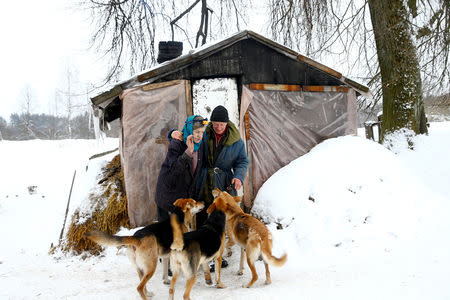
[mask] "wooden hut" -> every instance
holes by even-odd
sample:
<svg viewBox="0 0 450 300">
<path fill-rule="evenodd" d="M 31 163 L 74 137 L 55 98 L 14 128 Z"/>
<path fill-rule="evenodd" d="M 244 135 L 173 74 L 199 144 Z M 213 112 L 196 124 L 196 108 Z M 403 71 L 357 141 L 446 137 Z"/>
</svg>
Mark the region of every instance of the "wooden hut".
<svg viewBox="0 0 450 300">
<path fill-rule="evenodd" d="M 166 136 L 170 129 L 183 127 L 185 117 L 196 113 L 208 118 L 214 106 L 221 104 L 229 110 L 230 118 L 240 129 L 241 136 L 245 143 L 249 160 L 249 167 L 243 190 L 245 207 L 251 207 L 260 187 L 271 175 L 294 159 L 306 153 L 324 139 L 357 133 L 357 111 L 356 96 L 369 94 L 369 89 L 345 77 L 340 73 L 269 39 L 250 31 L 242 31 L 222 41 L 193 50 L 186 54 L 156 66 L 116 85 L 110 90 L 92 98 L 92 103 L 102 114 L 102 120 L 110 122 L 120 117 L 122 127 L 120 147 L 131 226 L 142 226 L 156 219 L 156 209 L 154 199 L 157 177 L 166 153 L 168 143 Z"/>
</svg>

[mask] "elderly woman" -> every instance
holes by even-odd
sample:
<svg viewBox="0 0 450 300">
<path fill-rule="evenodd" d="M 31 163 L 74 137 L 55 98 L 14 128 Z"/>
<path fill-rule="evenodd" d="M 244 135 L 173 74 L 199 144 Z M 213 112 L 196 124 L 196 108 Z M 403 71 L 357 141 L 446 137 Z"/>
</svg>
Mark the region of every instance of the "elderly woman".
<svg viewBox="0 0 450 300">
<path fill-rule="evenodd" d="M 155 200 L 157 206 L 158 220 L 159 222 L 169 219 L 169 212 L 175 212 L 176 208 L 173 204 L 178 198 L 192 198 L 194 195 L 194 188 L 197 176 L 202 167 L 202 152 L 203 147 L 200 147 L 205 129 L 208 121 L 199 115 L 194 115 L 187 118 L 182 131 L 173 131 L 169 132 L 169 139 L 170 143 L 166 157 L 163 163 L 158 177 Z"/>
</svg>

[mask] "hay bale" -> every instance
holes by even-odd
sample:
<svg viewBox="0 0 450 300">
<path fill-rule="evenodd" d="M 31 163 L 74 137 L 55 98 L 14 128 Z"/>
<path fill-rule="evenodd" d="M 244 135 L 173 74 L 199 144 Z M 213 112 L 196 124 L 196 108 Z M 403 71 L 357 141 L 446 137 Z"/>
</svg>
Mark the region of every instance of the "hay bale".
<svg viewBox="0 0 450 300">
<path fill-rule="evenodd" d="M 71 251 L 76 254 L 80 254 L 85 251 L 95 255 L 99 254 L 102 248 L 96 244 L 84 238 L 84 234 L 88 231 L 93 229 L 102 231 L 112 235 L 122 227 L 130 228 L 129 219 L 127 209 L 127 200 L 124 185 L 123 172 L 120 161 L 120 155 L 116 155 L 111 162 L 106 165 L 102 170 L 102 177 L 98 183 L 101 187 L 100 192 L 89 194 L 90 209 L 83 211 L 79 208 L 74 212 L 65 240 L 61 245 L 61 249 L 66 252 Z"/>
</svg>

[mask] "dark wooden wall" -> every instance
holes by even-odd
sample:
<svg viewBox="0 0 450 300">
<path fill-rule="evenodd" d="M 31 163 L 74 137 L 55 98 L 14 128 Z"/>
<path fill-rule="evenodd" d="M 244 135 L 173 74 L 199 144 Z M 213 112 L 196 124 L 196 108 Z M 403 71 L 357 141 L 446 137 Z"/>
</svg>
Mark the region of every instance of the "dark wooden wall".
<svg viewBox="0 0 450 300">
<path fill-rule="evenodd" d="M 229 47 L 219 50 L 215 53 L 182 69 L 161 78 L 154 82 L 163 82 L 173 80 L 184 79 L 194 81 L 194 80 L 221 77 L 231 77 L 237 79 L 238 89 L 238 95 L 240 100 L 242 85 L 245 84 L 255 83 L 278 84 L 292 84 L 307 85 L 336 86 L 343 85 L 343 83 L 329 74 L 321 70 L 315 68 L 301 61 L 292 59 L 253 39 L 246 39 L 237 42 Z M 105 111 L 105 120 L 109 122 L 121 116 L 121 102 L 117 97 L 108 107 Z"/>
<path fill-rule="evenodd" d="M 298 60 L 294 60 L 252 39 L 247 39 L 238 42 L 229 47 L 219 51 L 214 54 L 183 69 L 162 78 L 158 81 L 164 81 L 180 79 L 197 80 L 195 79 L 218 77 L 240 77 L 241 84 L 258 83 L 283 84 L 318 85 L 329 85 L 333 86 L 342 85 L 340 81 L 326 73 Z"/>
</svg>

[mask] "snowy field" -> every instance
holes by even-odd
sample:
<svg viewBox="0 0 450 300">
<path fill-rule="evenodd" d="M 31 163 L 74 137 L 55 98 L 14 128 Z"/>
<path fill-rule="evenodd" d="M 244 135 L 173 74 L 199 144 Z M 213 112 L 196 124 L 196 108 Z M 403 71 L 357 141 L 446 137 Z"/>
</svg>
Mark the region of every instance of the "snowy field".
<svg viewBox="0 0 450 300">
<path fill-rule="evenodd" d="M 266 220 L 274 236 L 274 255 L 289 254 L 286 266 L 271 269 L 273 284 L 264 286 L 264 267 L 261 261 L 257 263 L 259 279 L 251 289 L 240 287 L 251 278 L 246 264 L 243 277 L 237 276 L 238 262 L 237 247 L 229 261 L 230 266 L 222 271 L 222 281 L 228 288 L 218 289 L 205 285 L 201 275 L 191 293 L 193 299 L 406 299 L 450 299 L 450 122 L 431 123 L 430 135 L 415 137 L 415 151 L 410 151 L 401 137 L 395 140 L 392 150 L 360 137 L 343 137 L 327 140 L 274 174 L 261 188 L 253 211 Z M 124 252 L 109 247 L 101 257 L 66 256 L 60 253 L 51 256 L 47 254 L 51 244 L 56 244 L 63 224 L 67 201 L 74 171 L 76 176 L 67 223 L 74 209 L 82 204 L 90 190 L 94 187 L 100 167 L 113 157 L 115 153 L 97 159 L 87 160 L 91 155 L 116 148 L 118 139 L 107 139 L 103 141 L 84 140 L 0 142 L 0 299 L 140 299 L 136 290 L 139 278 Z M 147 286 L 155 295 L 152 299 L 167 299 L 169 287 L 162 283 L 160 266 Z M 175 298 L 181 300 L 185 282 L 183 278 L 177 282 Z M 38 186 L 34 195 L 28 192 L 28 186 Z"/>
</svg>

